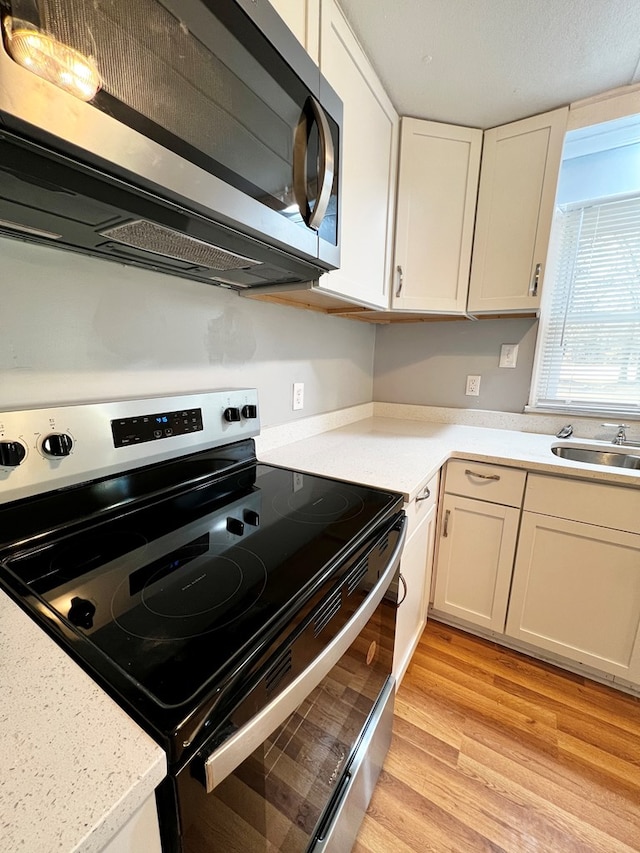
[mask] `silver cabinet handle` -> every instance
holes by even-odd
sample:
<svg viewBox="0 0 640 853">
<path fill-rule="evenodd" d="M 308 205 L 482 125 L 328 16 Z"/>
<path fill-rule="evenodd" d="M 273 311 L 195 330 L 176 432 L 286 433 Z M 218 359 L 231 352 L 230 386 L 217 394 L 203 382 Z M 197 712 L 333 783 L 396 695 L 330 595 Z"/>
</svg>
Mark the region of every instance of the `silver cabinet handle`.
<svg viewBox="0 0 640 853">
<path fill-rule="evenodd" d="M 294 195 L 304 221 L 312 230 L 318 230 L 324 217 L 330 200 L 335 168 L 335 152 L 329 124 L 323 109 L 314 97 L 309 96 L 307 103 L 318 128 L 320 148 L 318 176 L 320 187 L 316 203 L 312 212 L 309 204 L 307 187 L 308 183 L 307 167 L 308 139 L 311 122 L 305 108 L 296 129 L 294 143 L 293 170 L 293 185 Z"/>
<path fill-rule="evenodd" d="M 491 475 L 484 474 L 470 470 L 471 469 L 465 469 L 465 475 L 476 477 L 481 479 L 497 481 L 501 479 L 500 475 L 495 474 Z"/>
<path fill-rule="evenodd" d="M 534 271 L 530 285 L 529 292 L 529 296 L 536 296 L 537 294 L 541 271 L 541 263 L 537 263 L 535 266 Z"/>
<path fill-rule="evenodd" d="M 442 534 L 445 539 L 448 535 L 448 530 L 450 514 L 450 510 L 446 510 L 445 513 L 444 517 L 443 532 Z"/>
<path fill-rule="evenodd" d="M 396 297 L 400 296 L 403 286 L 403 270 L 401 265 L 397 265 L 396 269 L 398 276 L 398 285 L 396 291 Z"/>
<path fill-rule="evenodd" d="M 399 608 L 406 598 L 407 596 L 408 589 L 407 585 L 406 580 L 402 574 L 403 573 L 399 573 L 398 580 L 402 584 L 403 588 L 403 594 L 401 599 L 397 602 L 396 607 Z"/>
<path fill-rule="evenodd" d="M 416 502 L 421 501 L 423 501 L 429 499 L 431 495 L 431 492 L 428 486 L 426 486 L 424 491 L 422 495 L 416 497 Z"/>
</svg>

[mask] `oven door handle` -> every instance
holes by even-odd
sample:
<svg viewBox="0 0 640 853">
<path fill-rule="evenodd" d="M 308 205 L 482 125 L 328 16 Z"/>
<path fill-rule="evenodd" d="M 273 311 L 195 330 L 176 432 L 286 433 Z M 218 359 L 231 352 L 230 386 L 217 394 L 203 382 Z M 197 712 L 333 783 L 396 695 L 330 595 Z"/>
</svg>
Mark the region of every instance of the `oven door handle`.
<svg viewBox="0 0 640 853">
<path fill-rule="evenodd" d="M 398 566 L 406 535 L 407 517 L 403 517 L 398 540 L 384 570 L 361 607 L 315 660 L 281 693 L 246 724 L 231 736 L 204 760 L 204 779 L 207 793 L 211 792 L 265 741 L 296 709 L 300 704 L 331 670 L 359 635 L 375 611 L 385 594 Z"/>
</svg>

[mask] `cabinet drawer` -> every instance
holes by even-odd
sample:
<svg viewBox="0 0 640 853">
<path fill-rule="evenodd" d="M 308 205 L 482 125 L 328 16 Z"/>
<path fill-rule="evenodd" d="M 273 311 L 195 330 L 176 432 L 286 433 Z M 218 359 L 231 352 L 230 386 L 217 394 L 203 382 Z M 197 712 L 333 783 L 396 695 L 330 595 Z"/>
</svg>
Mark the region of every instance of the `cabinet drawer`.
<svg viewBox="0 0 640 853">
<path fill-rule="evenodd" d="M 524 506 L 527 511 L 634 533 L 640 533 L 640 490 L 637 486 L 629 488 L 622 486 L 601 483 L 580 481 L 544 475 L 530 474 L 525 495 Z"/>
<path fill-rule="evenodd" d="M 449 493 L 509 506 L 517 507 L 521 506 L 526 478 L 526 472 L 522 470 L 463 460 L 453 460 L 448 462 L 446 470 L 445 491 Z"/>
<path fill-rule="evenodd" d="M 405 505 L 405 509 L 407 517 L 407 540 L 410 538 L 413 532 L 419 525 L 422 520 L 428 513 L 430 509 L 436 505 L 438 496 L 439 472 L 429 480 L 425 486 L 420 489 L 415 499 L 409 504 Z"/>
</svg>

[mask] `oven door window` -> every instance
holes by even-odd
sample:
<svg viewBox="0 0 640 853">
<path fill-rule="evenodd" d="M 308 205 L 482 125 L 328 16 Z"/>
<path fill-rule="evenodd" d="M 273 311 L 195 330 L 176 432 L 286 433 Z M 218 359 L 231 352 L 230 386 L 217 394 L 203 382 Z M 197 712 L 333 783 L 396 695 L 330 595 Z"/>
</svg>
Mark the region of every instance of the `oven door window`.
<svg viewBox="0 0 640 853">
<path fill-rule="evenodd" d="M 280 727 L 211 793 L 207 794 L 186 767 L 178 778 L 183 824 L 183 850 L 187 853 L 203 853 L 222 849 L 227 853 L 264 853 L 276 849 L 294 853 L 305 852 L 317 834 L 377 699 L 391 671 L 395 617 L 395 604 L 384 599 L 357 639 L 325 678 Z"/>
</svg>

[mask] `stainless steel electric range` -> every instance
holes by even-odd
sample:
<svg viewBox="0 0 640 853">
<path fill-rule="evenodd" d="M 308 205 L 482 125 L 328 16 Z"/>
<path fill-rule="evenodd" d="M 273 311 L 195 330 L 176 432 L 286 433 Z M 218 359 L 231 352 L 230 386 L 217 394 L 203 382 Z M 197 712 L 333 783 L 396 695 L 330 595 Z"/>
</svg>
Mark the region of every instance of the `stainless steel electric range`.
<svg viewBox="0 0 640 853">
<path fill-rule="evenodd" d="M 259 431 L 258 399 L 255 390 L 226 390 L 205 394 L 11 412 L 0 417 L 0 583 L 166 750 L 170 774 L 156 793 L 163 848 L 168 853 L 349 851 L 390 741 L 394 686 L 391 671 L 396 610 L 393 590 L 406 528 L 400 495 L 258 463 L 253 438 Z"/>
</svg>

